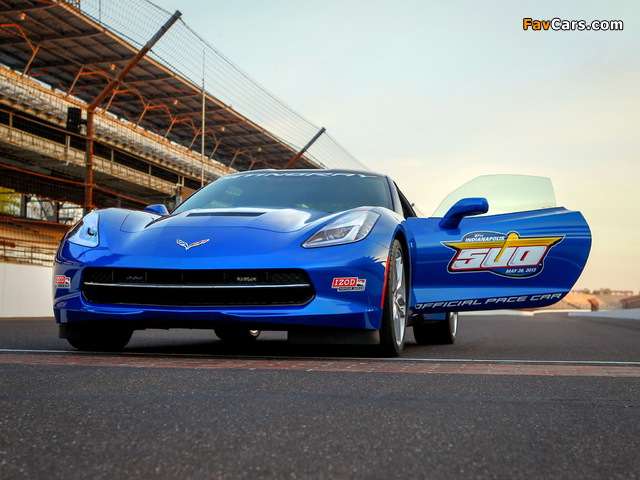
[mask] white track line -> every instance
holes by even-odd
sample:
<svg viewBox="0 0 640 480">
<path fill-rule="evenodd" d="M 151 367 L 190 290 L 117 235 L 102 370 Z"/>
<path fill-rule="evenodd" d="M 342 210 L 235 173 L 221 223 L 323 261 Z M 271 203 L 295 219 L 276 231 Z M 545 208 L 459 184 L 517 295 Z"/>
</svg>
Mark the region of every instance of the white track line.
<svg viewBox="0 0 640 480">
<path fill-rule="evenodd" d="M 292 356 L 230 355 L 170 353 L 122 352 L 115 353 L 109 352 L 87 352 L 63 350 L 37 350 L 15 349 L 0 349 L 0 353 L 49 354 L 85 355 L 96 356 L 94 355 L 121 357 L 178 357 L 195 358 L 226 359 L 273 360 L 344 361 L 378 362 L 403 362 L 408 363 L 412 362 L 431 363 L 466 363 L 499 364 L 525 364 L 548 365 L 581 365 L 624 366 L 640 366 L 640 362 L 626 361 L 591 361 L 569 360 L 565 361 L 559 360 L 527 360 L 505 359 L 437 359 L 403 358 L 329 357 L 314 357 Z"/>
</svg>

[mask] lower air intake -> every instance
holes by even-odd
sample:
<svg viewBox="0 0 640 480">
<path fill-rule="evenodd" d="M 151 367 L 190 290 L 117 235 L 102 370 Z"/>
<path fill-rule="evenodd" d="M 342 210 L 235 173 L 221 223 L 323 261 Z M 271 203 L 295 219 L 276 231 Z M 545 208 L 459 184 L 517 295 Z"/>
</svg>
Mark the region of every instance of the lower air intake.
<svg viewBox="0 0 640 480">
<path fill-rule="evenodd" d="M 308 276 L 303 270 L 293 269 L 205 270 L 132 269 L 87 267 L 84 272 L 81 289 L 85 300 L 90 303 L 159 306 L 253 306 L 304 305 L 313 299 L 315 292 Z"/>
</svg>

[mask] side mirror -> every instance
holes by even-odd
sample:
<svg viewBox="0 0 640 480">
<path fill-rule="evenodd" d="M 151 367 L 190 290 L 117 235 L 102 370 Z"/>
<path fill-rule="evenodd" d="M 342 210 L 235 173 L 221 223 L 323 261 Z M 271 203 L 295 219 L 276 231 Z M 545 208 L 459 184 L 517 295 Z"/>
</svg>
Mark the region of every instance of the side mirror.
<svg viewBox="0 0 640 480">
<path fill-rule="evenodd" d="M 145 208 L 144 211 L 147 212 L 156 214 L 164 216 L 169 214 L 167 207 L 163 204 L 153 204 L 155 205 L 150 205 Z"/>
<path fill-rule="evenodd" d="M 489 207 L 487 199 L 482 197 L 478 197 L 476 198 L 464 198 L 455 203 L 446 213 L 439 223 L 439 226 L 444 229 L 457 229 L 463 217 L 482 214 L 488 212 Z"/>
</svg>

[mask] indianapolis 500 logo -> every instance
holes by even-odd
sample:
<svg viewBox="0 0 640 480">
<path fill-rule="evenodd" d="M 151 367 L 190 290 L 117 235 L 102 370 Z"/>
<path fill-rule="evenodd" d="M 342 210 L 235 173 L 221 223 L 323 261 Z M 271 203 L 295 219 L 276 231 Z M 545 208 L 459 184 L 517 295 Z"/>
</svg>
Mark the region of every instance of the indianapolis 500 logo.
<svg viewBox="0 0 640 480">
<path fill-rule="evenodd" d="M 453 273 L 480 271 L 488 271 L 499 275 L 517 277 L 528 277 L 538 274 L 543 269 L 543 261 L 551 247 L 563 240 L 564 236 L 544 237 L 522 237 L 516 232 L 504 234 L 489 232 L 475 232 L 465 235 L 459 242 L 442 242 L 442 244 L 456 251 L 455 255 L 448 265 L 448 272 Z"/>
</svg>

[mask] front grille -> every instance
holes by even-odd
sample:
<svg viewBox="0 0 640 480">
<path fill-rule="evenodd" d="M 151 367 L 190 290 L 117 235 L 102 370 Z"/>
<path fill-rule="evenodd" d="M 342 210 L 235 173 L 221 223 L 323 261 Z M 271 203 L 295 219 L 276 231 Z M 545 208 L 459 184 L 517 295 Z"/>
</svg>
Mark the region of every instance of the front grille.
<svg viewBox="0 0 640 480">
<path fill-rule="evenodd" d="M 305 271 L 297 269 L 198 270 L 141 269 L 87 267 L 84 271 L 81 290 L 85 299 L 88 303 L 163 306 L 242 306 L 303 305 L 311 301 L 315 294 L 313 287 Z"/>
</svg>

